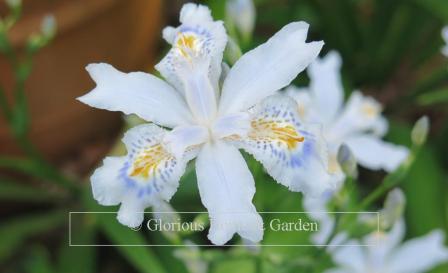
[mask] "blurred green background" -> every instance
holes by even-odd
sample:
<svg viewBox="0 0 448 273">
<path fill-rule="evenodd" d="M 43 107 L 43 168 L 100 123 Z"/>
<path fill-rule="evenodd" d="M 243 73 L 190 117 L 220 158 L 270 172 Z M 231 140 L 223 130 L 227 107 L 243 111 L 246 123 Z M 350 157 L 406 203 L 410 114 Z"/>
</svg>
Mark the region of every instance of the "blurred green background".
<svg viewBox="0 0 448 273">
<path fill-rule="evenodd" d="M 72 0 L 24 1 L 20 17 L 14 18 L 16 10 L 10 10 L 4 3 L 0 3 L 0 16 L 5 23 L 9 15 L 16 24 L 6 33 L 3 29 L 0 39 L 0 82 L 5 95 L 1 103 L 3 114 L 0 125 L 0 271 L 36 273 L 63 272 L 146 272 L 151 273 L 186 272 L 196 265 L 196 272 L 200 272 L 201 263 L 209 264 L 209 272 L 296 272 L 312 264 L 313 247 L 263 247 L 257 252 L 244 247 L 203 248 L 199 251 L 185 247 L 68 247 L 68 211 L 113 211 L 117 209 L 98 206 L 91 194 L 88 176 L 106 154 L 119 150 L 115 144 L 120 140 L 123 131 L 132 121 L 124 122 L 120 114 L 88 108 L 74 99 L 94 87 L 83 67 L 87 64 L 98 61 L 108 62 L 122 70 L 150 70 L 169 48 L 160 36 L 164 25 L 178 25 L 178 13 L 184 1 L 134 0 Z M 391 123 L 387 140 L 411 147 L 410 133 L 414 123 L 421 115 L 427 115 L 432 123 L 429 138 L 411 169 L 402 180 L 400 187 L 404 190 L 407 200 L 405 215 L 408 239 L 438 228 L 448 231 L 448 59 L 440 53 L 442 46 L 441 29 L 448 21 L 448 2 L 444 0 L 257 0 L 256 4 L 257 18 L 253 39 L 241 45 L 244 52 L 263 42 L 284 25 L 292 21 L 304 20 L 311 24 L 309 40 L 324 40 L 326 44 L 321 55 L 336 49 L 343 57 L 343 79 L 347 97 L 354 88 L 378 99 L 385 107 L 385 114 Z M 79 216 L 71 231 L 82 244 L 179 244 L 186 238 L 207 244 L 206 233 L 192 237 L 187 234 L 163 234 L 129 230 L 117 224 L 114 215 L 86 215 Z M 290 192 L 271 179 L 257 162 L 247 156 L 250 167 L 255 176 L 257 187 L 254 203 L 259 211 L 301 211 L 301 194 Z M 171 203 L 177 211 L 204 211 L 199 198 L 194 170 L 191 165 Z M 39 32 L 41 20 L 47 14 L 54 14 L 58 28 L 55 36 L 34 48 L 29 36 Z M 385 174 L 361 169 L 359 187 L 362 196 L 378 186 Z M 266 232 L 264 242 L 306 243 L 309 239 Z M 225 20 L 225 1 L 200 1 L 210 6 L 215 18 Z M 294 83 L 305 86 L 309 81 L 303 72 Z M 448 272 L 448 267 L 442 265 L 433 272 Z M 379 209 L 383 203 L 380 199 L 371 210 Z M 322 272 L 318 267 L 309 272 Z"/>
</svg>

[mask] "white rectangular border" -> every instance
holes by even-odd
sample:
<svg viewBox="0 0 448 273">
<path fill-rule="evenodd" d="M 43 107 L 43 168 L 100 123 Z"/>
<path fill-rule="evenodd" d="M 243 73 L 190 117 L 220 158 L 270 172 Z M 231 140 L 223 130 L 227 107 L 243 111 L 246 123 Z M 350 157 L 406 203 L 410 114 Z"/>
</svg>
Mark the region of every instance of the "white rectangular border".
<svg viewBox="0 0 448 273">
<path fill-rule="evenodd" d="M 204 247 L 221 247 L 244 246 L 255 246 L 278 247 L 308 247 L 312 246 L 321 247 L 325 247 L 329 246 L 336 247 L 352 247 L 359 246 L 363 247 L 374 246 L 377 244 L 327 244 L 329 245 L 321 244 L 300 244 L 296 245 L 272 244 L 255 244 L 253 245 L 241 244 L 221 245 L 221 246 L 210 244 L 200 244 L 202 245 L 194 244 L 147 244 L 143 245 L 127 244 L 123 245 L 107 244 L 71 244 L 71 214 L 116 214 L 116 211 L 104 212 L 75 211 L 69 211 L 69 225 L 68 229 L 69 237 L 69 246 L 72 247 L 150 247 L 187 247 L 191 246 Z M 380 211 L 364 211 L 362 212 L 311 212 L 311 213 L 343 214 L 377 214 L 377 232 L 380 232 Z M 166 213 L 189 214 L 208 214 L 208 212 L 204 211 L 198 212 L 143 212 L 144 214 L 153 213 Z M 310 212 L 258 212 L 260 214 L 306 214 Z"/>
</svg>

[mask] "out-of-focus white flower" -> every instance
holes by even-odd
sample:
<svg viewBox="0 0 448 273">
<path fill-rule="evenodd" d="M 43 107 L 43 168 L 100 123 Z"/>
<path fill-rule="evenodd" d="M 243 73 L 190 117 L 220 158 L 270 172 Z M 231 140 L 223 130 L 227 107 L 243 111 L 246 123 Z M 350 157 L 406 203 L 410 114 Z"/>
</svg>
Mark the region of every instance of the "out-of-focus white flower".
<svg viewBox="0 0 448 273">
<path fill-rule="evenodd" d="M 153 205 L 153 210 L 154 210 L 153 214 L 154 218 L 160 221 L 162 226 L 165 223 L 175 223 L 179 222 L 181 218 L 180 216 L 168 202 L 164 201 L 160 201 L 160 202 Z M 162 230 L 162 234 L 163 232 L 166 237 L 173 239 L 177 239 L 177 236 L 176 232 L 178 231 L 170 230 Z"/>
<path fill-rule="evenodd" d="M 443 55 L 447 56 L 448 58 L 448 26 L 445 26 L 442 30 L 442 37 L 445 42 L 445 44 L 441 51 Z"/>
<path fill-rule="evenodd" d="M 101 205 L 121 205 L 118 216 L 120 222 L 131 227 L 138 226 L 143 220 L 143 211 L 160 199 L 168 201 L 176 192 L 180 178 L 188 161 L 196 157 L 196 173 L 202 202 L 208 210 L 210 217 L 209 239 L 215 244 L 224 244 L 236 233 L 254 242 L 259 242 L 263 235 L 263 222 L 251 200 L 255 192 L 254 180 L 238 148 L 245 149 L 264 165 L 270 175 L 293 191 L 300 191 L 316 197 L 333 187 L 325 178 L 328 174 L 326 170 L 326 145 L 321 137 L 319 127 L 308 126 L 300 121 L 295 101 L 276 92 L 288 84 L 316 58 L 324 42 L 305 43 L 309 24 L 302 22 L 289 23 L 265 43 L 242 56 L 229 71 L 223 82 L 221 92 L 218 87 L 221 73 L 222 54 L 227 40 L 222 22 L 213 20 L 208 7 L 187 3 L 181 10 L 179 28 L 169 27 L 163 30 L 164 37 L 173 47 L 156 67 L 168 83 L 154 76 L 142 72 L 124 73 L 107 64 L 91 64 L 86 68 L 98 86 L 78 100 L 94 107 L 136 115 L 155 124 L 145 124 L 130 129 L 123 138 L 128 152 L 127 156 L 106 158 L 102 167 L 98 168 L 91 178 L 94 197 Z M 174 129 L 167 131 L 156 124 Z"/>
<path fill-rule="evenodd" d="M 256 18 L 256 11 L 255 6 L 252 0 L 227 0 L 226 5 L 226 14 L 228 18 L 235 26 L 244 39 L 247 40 L 251 37 L 254 29 Z"/>
<path fill-rule="evenodd" d="M 325 273 L 351 273 L 370 272 L 393 273 L 423 273 L 441 263 L 448 261 L 448 250 L 444 245 L 444 233 L 440 230 L 433 231 L 425 236 L 413 239 L 400 244 L 403 239 L 405 230 L 403 221 L 399 221 L 394 226 L 389 233 L 377 232 L 367 236 L 362 241 L 352 240 L 349 244 L 359 246 L 342 247 L 335 250 L 331 253 L 337 268 L 325 271 Z"/>
<path fill-rule="evenodd" d="M 343 244 L 347 238 L 347 234 L 343 232 L 336 235 L 332 240 L 328 242 L 328 240 L 336 223 L 334 218 L 334 214 L 328 212 L 326 205 L 331 197 L 332 197 L 330 191 L 327 195 L 322 198 L 304 198 L 303 206 L 310 218 L 314 220 L 319 222 L 319 227 L 318 231 L 310 236 L 312 242 L 316 245 L 322 246 L 328 243 L 329 247 L 327 249 L 331 251 L 338 245 Z"/>
<path fill-rule="evenodd" d="M 363 95 L 358 91 L 353 92 L 344 107 L 343 100 L 344 93 L 340 75 L 341 57 L 335 52 L 330 52 L 323 59 L 318 59 L 310 65 L 307 71 L 311 80 L 309 88 L 299 88 L 292 86 L 287 89 L 287 93 L 297 101 L 299 111 L 303 120 L 307 122 L 315 122 L 322 123 L 324 128 L 324 136 L 329 146 L 329 171 L 334 174 L 332 178 L 340 184 L 343 180 L 344 176 L 336 159 L 338 148 L 342 143 L 346 143 L 355 156 L 358 163 L 364 167 L 374 170 L 382 169 L 389 172 L 395 170 L 407 157 L 409 152 L 406 147 L 395 145 L 381 140 L 388 128 L 388 121 L 381 115 L 382 107 L 375 99 Z"/>
<path fill-rule="evenodd" d="M 186 247 L 174 250 L 173 254 L 177 258 L 183 262 L 187 268 L 188 272 L 197 273 L 208 273 L 208 263 L 203 259 L 202 259 L 199 247 L 194 244 L 194 243 L 190 241 L 185 242 Z"/>
</svg>

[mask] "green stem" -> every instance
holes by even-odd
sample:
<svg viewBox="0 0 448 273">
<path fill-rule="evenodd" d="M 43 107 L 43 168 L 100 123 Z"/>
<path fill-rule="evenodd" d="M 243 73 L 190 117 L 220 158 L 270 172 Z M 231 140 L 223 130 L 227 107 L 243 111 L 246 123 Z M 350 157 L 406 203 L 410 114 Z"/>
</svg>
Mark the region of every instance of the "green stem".
<svg viewBox="0 0 448 273">
<path fill-rule="evenodd" d="M 31 69 L 32 53 L 27 53 L 22 62 L 19 62 L 18 58 L 6 36 L 1 36 L 4 38 L 2 41 L 4 45 L 4 54 L 9 62 L 14 71 L 15 75 L 16 85 L 14 91 L 15 104 L 13 109 L 10 108 L 7 102 L 4 90 L 0 85 L 0 104 L 2 112 L 6 119 L 9 127 L 20 147 L 31 160 L 23 160 L 0 158 L 0 166 L 25 172 L 25 173 L 56 182 L 62 186 L 73 191 L 78 191 L 79 187 L 75 182 L 68 178 L 46 161 L 30 141 L 27 136 L 29 129 L 28 107 L 25 92 L 25 83 L 30 73 Z"/>
</svg>

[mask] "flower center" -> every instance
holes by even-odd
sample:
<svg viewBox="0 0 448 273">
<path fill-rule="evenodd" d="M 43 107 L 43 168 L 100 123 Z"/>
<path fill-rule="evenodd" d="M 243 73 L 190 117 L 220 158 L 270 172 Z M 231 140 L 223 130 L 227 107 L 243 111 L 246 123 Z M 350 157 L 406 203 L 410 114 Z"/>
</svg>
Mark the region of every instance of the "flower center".
<svg viewBox="0 0 448 273">
<path fill-rule="evenodd" d="M 177 39 L 176 46 L 182 56 L 188 59 L 189 59 L 192 54 L 198 51 L 198 39 L 192 34 L 185 34 L 180 32 L 178 35 L 179 38 Z"/>
</svg>

